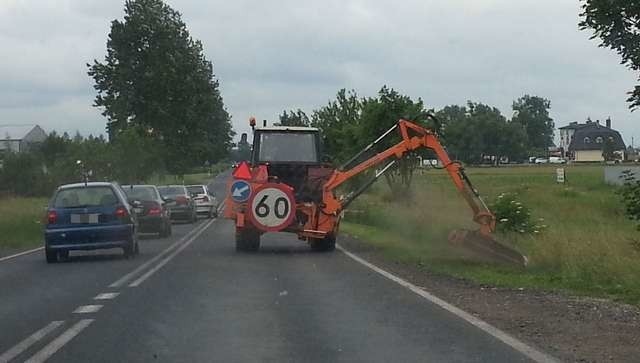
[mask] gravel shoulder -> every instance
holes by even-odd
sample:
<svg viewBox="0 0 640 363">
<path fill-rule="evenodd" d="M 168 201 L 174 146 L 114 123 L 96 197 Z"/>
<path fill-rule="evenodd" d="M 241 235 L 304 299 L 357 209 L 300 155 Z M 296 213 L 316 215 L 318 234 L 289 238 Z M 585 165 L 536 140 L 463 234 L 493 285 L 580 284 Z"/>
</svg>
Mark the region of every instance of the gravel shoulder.
<svg viewBox="0 0 640 363">
<path fill-rule="evenodd" d="M 638 362 L 640 355 L 640 309 L 634 306 L 614 302 L 606 300 L 572 296 L 561 293 L 527 289 L 511 289 L 482 285 L 469 281 L 431 272 L 424 268 L 391 261 L 385 258 L 374 248 L 364 242 L 346 234 L 340 236 L 340 244 L 365 259 L 423 288 L 431 293 L 530 344 L 568 362 Z"/>
</svg>

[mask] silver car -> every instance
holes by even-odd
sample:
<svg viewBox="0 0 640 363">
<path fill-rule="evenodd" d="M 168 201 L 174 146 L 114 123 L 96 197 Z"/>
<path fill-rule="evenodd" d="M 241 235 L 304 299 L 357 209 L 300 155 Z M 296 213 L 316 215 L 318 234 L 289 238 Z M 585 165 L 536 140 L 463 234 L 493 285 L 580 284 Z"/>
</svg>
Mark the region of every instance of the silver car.
<svg viewBox="0 0 640 363">
<path fill-rule="evenodd" d="M 189 185 L 186 186 L 189 193 L 192 197 L 195 202 L 196 206 L 196 212 L 199 214 L 206 214 L 209 218 L 213 218 L 218 216 L 218 208 L 219 204 L 216 197 L 213 193 L 209 191 L 206 185 Z"/>
</svg>

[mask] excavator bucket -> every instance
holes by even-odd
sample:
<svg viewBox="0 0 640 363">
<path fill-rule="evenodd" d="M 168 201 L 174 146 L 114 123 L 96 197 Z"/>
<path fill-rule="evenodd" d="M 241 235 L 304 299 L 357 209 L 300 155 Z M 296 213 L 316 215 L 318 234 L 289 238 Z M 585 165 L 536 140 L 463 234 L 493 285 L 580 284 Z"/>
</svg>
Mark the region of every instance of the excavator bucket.
<svg viewBox="0 0 640 363">
<path fill-rule="evenodd" d="M 480 231 L 462 230 L 454 230 L 449 235 L 449 242 L 453 245 L 462 250 L 472 258 L 480 259 L 487 262 L 514 265 L 520 267 L 526 267 L 528 263 L 528 258 L 515 249 L 497 241 L 493 235 L 484 233 Z"/>
</svg>

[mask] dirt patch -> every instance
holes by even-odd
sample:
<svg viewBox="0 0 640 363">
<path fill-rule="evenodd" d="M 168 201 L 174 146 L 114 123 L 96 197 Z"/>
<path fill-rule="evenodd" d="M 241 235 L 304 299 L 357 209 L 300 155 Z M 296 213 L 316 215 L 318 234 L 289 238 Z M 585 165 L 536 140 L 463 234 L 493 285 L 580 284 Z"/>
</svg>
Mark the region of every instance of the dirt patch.
<svg viewBox="0 0 640 363">
<path fill-rule="evenodd" d="M 608 300 L 569 296 L 561 293 L 527 289 L 516 289 L 498 288 L 431 272 L 423 268 L 387 260 L 374 247 L 343 233 L 339 241 L 344 247 L 373 263 L 393 273 L 406 279 L 450 303 L 510 334 L 560 359 L 570 362 L 638 362 L 640 358 L 640 309 L 629 305 L 612 302 Z"/>
</svg>

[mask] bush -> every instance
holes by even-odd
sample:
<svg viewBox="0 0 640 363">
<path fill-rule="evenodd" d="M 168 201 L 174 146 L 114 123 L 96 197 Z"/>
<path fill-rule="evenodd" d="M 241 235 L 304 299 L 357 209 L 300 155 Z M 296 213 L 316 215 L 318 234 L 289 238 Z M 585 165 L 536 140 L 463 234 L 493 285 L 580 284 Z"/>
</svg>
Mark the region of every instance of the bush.
<svg viewBox="0 0 640 363">
<path fill-rule="evenodd" d="M 622 197 L 627 217 L 633 221 L 640 222 L 640 185 L 640 180 L 637 180 L 634 173 L 629 170 L 624 170 L 621 176 L 624 181 L 624 185 L 618 192 Z M 636 226 L 640 231 L 640 223 Z"/>
<path fill-rule="evenodd" d="M 532 223 L 530 209 L 517 199 L 517 195 L 514 193 L 501 193 L 490 207 L 497 219 L 497 229 L 502 232 L 535 233 L 540 233 L 547 225 Z M 544 219 L 540 219 L 541 223 Z"/>
</svg>

